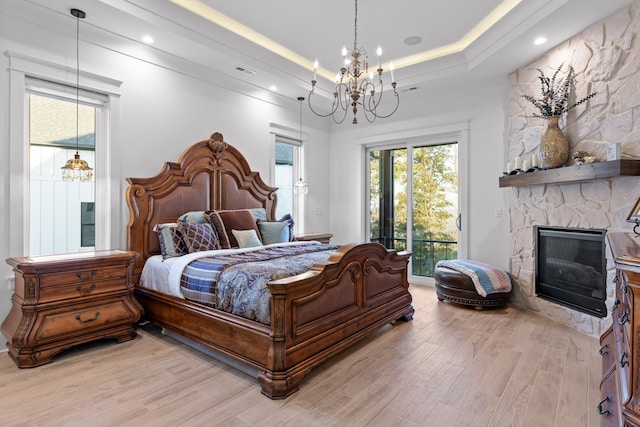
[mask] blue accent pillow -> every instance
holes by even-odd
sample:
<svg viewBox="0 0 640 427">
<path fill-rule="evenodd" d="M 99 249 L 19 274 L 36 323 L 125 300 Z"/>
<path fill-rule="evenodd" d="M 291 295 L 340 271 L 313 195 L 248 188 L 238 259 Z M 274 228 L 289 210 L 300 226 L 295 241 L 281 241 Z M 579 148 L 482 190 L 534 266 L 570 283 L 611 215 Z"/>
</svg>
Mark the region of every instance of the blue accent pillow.
<svg viewBox="0 0 640 427">
<path fill-rule="evenodd" d="M 291 233 L 290 228 L 289 221 L 277 221 L 271 222 L 258 220 L 257 223 L 262 239 L 263 244 L 265 245 L 277 243 L 289 242 Z"/>
<path fill-rule="evenodd" d="M 190 211 L 178 217 L 177 221 L 179 222 L 194 223 L 199 224 L 208 222 L 204 214 L 205 211 Z"/>
</svg>

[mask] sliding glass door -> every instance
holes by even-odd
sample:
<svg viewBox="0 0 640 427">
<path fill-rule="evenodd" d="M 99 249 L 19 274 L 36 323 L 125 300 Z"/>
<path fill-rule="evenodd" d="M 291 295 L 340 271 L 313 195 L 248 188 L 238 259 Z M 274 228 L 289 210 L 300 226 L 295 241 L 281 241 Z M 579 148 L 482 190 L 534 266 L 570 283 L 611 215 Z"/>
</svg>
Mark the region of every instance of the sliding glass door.
<svg viewBox="0 0 640 427">
<path fill-rule="evenodd" d="M 412 251 L 411 274 L 415 276 L 432 277 L 437 260 L 456 258 L 458 253 L 459 212 L 458 201 L 458 144 L 453 142 L 428 145 L 408 145 L 401 147 L 379 149 L 371 148 L 367 150 L 369 177 L 369 241 L 379 242 L 388 248 Z"/>
</svg>

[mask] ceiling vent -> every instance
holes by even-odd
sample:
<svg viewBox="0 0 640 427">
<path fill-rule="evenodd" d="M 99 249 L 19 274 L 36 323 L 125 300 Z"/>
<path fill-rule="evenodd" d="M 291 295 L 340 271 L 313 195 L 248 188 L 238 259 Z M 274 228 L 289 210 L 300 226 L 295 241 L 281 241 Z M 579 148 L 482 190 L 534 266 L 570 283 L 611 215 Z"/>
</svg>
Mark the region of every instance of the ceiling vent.
<svg viewBox="0 0 640 427">
<path fill-rule="evenodd" d="M 244 73 L 248 75 L 254 75 L 257 73 L 254 71 L 241 66 L 236 66 L 235 69 L 237 71 Z"/>
</svg>

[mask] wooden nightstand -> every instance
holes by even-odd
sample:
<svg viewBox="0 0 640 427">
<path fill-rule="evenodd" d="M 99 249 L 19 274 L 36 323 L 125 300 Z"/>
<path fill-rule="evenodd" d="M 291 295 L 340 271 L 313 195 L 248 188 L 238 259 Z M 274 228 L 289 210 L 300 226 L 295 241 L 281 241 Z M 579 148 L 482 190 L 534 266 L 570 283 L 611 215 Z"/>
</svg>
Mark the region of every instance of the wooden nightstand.
<svg viewBox="0 0 640 427">
<path fill-rule="evenodd" d="M 6 262 L 13 267 L 15 275 L 15 292 L 12 298 L 12 308 L 1 326 L 2 333 L 8 340 L 7 345 L 10 356 L 21 369 L 49 363 L 56 354 L 75 345 L 102 338 L 112 338 L 120 342 L 131 340 L 136 336 L 135 325 L 142 315 L 143 309 L 133 297 L 132 274 L 137 253 L 113 250 L 48 256 L 8 258 Z"/>
<path fill-rule="evenodd" d="M 319 241 L 317 242 L 328 244 L 333 236 L 334 235 L 329 233 L 313 232 L 298 234 L 295 237 L 296 240 L 301 241 Z"/>
</svg>

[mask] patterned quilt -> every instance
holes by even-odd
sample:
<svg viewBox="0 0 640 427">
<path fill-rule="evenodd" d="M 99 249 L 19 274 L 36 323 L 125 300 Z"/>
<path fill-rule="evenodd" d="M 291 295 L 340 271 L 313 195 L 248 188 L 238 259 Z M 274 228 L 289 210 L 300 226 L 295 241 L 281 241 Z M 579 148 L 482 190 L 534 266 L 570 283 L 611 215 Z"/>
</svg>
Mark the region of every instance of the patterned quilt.
<svg viewBox="0 0 640 427">
<path fill-rule="evenodd" d="M 315 244 L 266 247 L 251 252 L 209 256 L 190 262 L 183 271 L 180 281 L 180 289 L 186 299 L 268 325 L 270 324 L 270 293 L 266 283 L 306 272 L 315 264 L 326 261 L 339 245 Z"/>
</svg>

